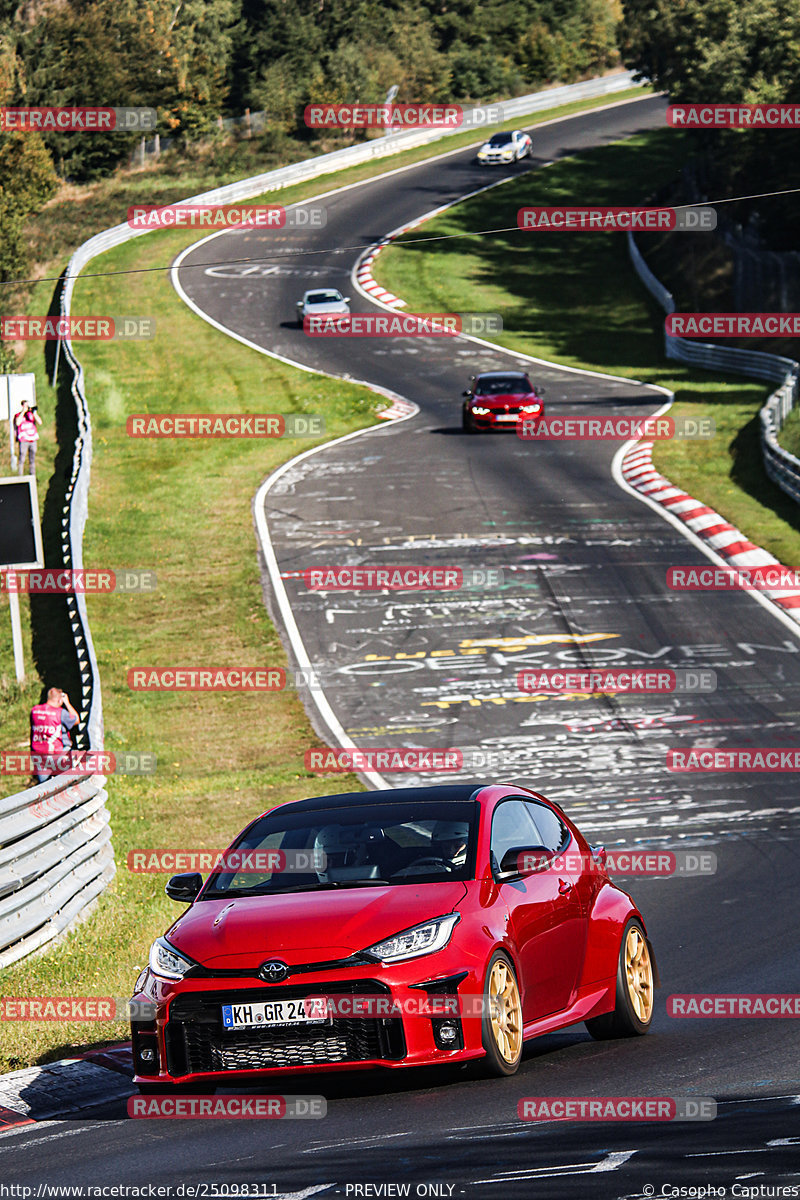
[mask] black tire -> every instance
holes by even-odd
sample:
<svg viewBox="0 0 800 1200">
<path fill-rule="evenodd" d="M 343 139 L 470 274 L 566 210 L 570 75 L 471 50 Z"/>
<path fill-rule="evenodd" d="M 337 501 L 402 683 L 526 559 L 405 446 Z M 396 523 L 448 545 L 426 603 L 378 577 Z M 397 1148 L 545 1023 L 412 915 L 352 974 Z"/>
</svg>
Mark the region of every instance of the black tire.
<svg viewBox="0 0 800 1200">
<path fill-rule="evenodd" d="M 622 936 L 618 963 L 616 989 L 616 1003 L 613 1011 L 585 1021 L 586 1029 L 595 1040 L 603 1040 L 644 1035 L 648 1032 L 654 1012 L 653 995 L 655 976 L 653 960 L 642 924 L 637 918 L 632 918 L 626 923 Z M 638 935 L 638 953 L 633 963 L 629 962 L 631 951 L 629 940 L 631 934 Z"/>
<path fill-rule="evenodd" d="M 497 951 L 492 956 L 487 966 L 483 994 L 482 1029 L 482 1040 L 486 1053 L 486 1058 L 480 1061 L 481 1073 L 495 1077 L 515 1075 L 521 1060 L 523 1046 L 522 1033 L 522 1006 L 515 971 L 509 958 L 501 951 Z M 509 1027 L 505 1037 L 498 1035 L 497 1028 L 492 1019 L 493 1009 L 493 999 L 490 993 L 490 987 L 497 964 L 505 968 L 505 974 L 513 989 L 508 997 L 510 1004 L 505 1006 L 505 1021 L 498 1024 L 507 1024 L 512 1008 L 516 1005 L 517 1015 Z"/>
</svg>

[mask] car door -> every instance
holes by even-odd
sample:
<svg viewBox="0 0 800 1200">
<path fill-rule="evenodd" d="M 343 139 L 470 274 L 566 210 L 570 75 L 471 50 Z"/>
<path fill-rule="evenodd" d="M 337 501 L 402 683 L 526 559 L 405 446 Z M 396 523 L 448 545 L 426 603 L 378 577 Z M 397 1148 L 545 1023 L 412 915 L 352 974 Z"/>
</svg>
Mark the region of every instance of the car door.
<svg viewBox="0 0 800 1200">
<path fill-rule="evenodd" d="M 582 971 L 588 935 L 588 916 L 583 902 L 585 898 L 581 886 L 583 867 L 580 854 L 566 827 L 552 808 L 536 801 L 526 799 L 525 805 L 539 833 L 539 843 L 556 855 L 553 868 L 548 874 L 553 875 L 556 885 L 554 928 L 550 936 L 553 953 L 545 957 L 555 968 L 551 982 L 551 987 L 559 1002 L 554 1012 L 568 1006 L 572 999 Z"/>
<path fill-rule="evenodd" d="M 508 911 L 508 932 L 515 946 L 521 974 L 519 981 L 523 1006 L 523 1020 L 527 1023 L 568 1007 L 575 989 L 585 944 L 585 920 L 581 921 L 580 908 L 575 881 L 567 872 L 546 870 L 524 877 L 499 882 L 500 895 Z M 493 814 L 491 834 L 492 866 L 496 871 L 506 851 L 515 846 L 549 845 L 541 840 L 548 830 L 538 828 L 531 809 L 522 799 L 510 798 L 499 803 Z"/>
</svg>

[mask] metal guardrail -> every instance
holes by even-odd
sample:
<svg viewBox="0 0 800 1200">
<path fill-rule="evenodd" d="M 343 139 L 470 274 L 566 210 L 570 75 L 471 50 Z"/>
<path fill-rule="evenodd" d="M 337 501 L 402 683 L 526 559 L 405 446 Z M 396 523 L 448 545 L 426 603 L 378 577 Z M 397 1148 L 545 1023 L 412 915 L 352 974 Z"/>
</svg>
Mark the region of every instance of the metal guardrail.
<svg viewBox="0 0 800 1200">
<path fill-rule="evenodd" d="M 28 955 L 68 928 L 111 881 L 115 870 L 103 776 L 61 777 L 0 800 L 0 829 L 3 843 L 0 847 L 0 969 Z"/>
<path fill-rule="evenodd" d="M 759 412 L 761 449 L 765 470 L 769 478 L 800 504 L 800 460 L 778 444 L 778 435 L 787 417 L 797 402 L 800 363 L 792 359 L 764 352 L 722 346 L 674 336 L 664 332 L 666 358 L 706 369 L 715 369 L 780 383 L 779 387 L 768 399 Z M 633 235 L 628 231 L 627 240 L 629 255 L 637 275 L 650 294 L 668 314 L 676 311 L 674 298 L 649 268 L 637 246 Z"/>
<path fill-rule="evenodd" d="M 78 920 L 113 877 L 115 871 L 103 776 L 88 776 L 78 781 L 61 777 L 0 800 L 0 968 L 38 949 Z M 440 140 L 460 130 L 407 130 L 281 168 L 191 197 L 182 203 L 224 204 L 244 200 L 353 165 Z M 87 517 L 92 446 L 91 423 L 82 367 L 66 337 L 59 346 L 65 357 L 78 421 L 72 472 L 65 497 L 62 520 L 62 554 L 65 567 L 82 568 L 83 531 Z M 83 593 L 68 598 L 68 610 L 82 682 L 81 715 L 76 742 L 80 748 L 96 750 L 104 748 L 101 688 Z M 631 72 L 618 72 L 600 79 L 550 89 L 502 104 L 504 121 L 578 100 L 606 96 L 636 85 Z M 67 266 L 61 298 L 61 314 L 69 316 L 76 277 L 94 257 L 148 232 L 120 224 L 90 238 L 76 250 Z"/>
</svg>

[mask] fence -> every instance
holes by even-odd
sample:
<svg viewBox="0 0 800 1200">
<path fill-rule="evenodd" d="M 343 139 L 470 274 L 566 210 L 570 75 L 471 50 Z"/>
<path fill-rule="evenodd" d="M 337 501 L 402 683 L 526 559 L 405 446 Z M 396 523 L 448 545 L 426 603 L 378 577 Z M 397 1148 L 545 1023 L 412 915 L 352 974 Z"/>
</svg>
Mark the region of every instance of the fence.
<svg viewBox="0 0 800 1200">
<path fill-rule="evenodd" d="M 779 445 L 778 436 L 789 413 L 797 402 L 800 364 L 793 359 L 758 351 L 751 351 L 699 342 L 670 335 L 664 332 L 666 358 L 706 369 L 715 369 L 780 383 L 780 387 L 769 397 L 759 413 L 762 457 L 768 477 L 800 504 L 800 460 Z M 627 232 L 629 254 L 636 273 L 650 294 L 667 313 L 675 312 L 675 303 L 671 294 L 648 267 L 631 233 Z"/>
</svg>

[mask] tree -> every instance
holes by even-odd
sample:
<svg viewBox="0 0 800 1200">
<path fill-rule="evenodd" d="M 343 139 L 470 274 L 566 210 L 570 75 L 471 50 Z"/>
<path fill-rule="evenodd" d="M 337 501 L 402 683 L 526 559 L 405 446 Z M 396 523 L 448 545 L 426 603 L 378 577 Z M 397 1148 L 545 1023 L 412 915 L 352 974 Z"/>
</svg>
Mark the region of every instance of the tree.
<svg viewBox="0 0 800 1200">
<path fill-rule="evenodd" d="M 624 63 L 668 93 L 672 102 L 796 103 L 800 98 L 800 3 L 796 0 L 624 0 L 621 41 Z M 797 153 L 800 131 L 778 130 L 708 130 L 691 136 L 707 194 L 712 198 L 776 191 L 800 186 L 800 161 Z M 762 227 L 774 247 L 797 245 L 795 197 L 748 201 L 726 207 L 725 212 L 743 223 L 757 209 L 762 216 Z"/>
</svg>

